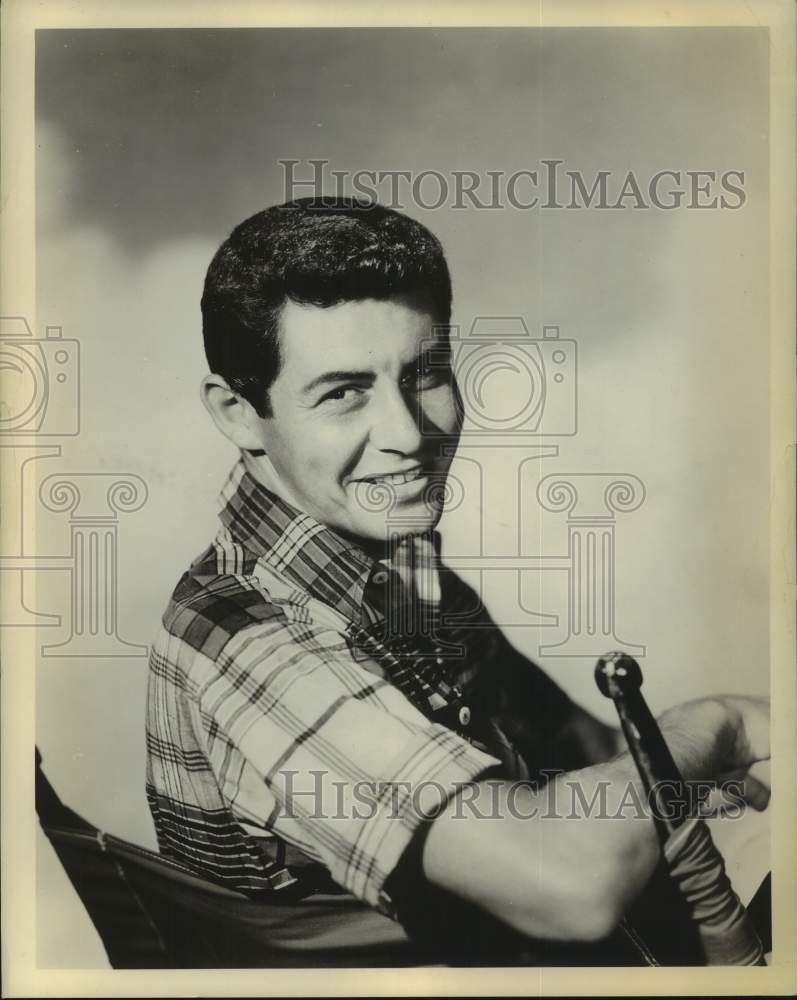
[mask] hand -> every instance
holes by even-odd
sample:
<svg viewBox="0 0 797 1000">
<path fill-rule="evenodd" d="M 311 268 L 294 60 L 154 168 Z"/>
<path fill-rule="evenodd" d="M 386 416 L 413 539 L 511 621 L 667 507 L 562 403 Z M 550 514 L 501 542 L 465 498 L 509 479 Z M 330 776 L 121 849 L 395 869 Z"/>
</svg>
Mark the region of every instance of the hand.
<svg viewBox="0 0 797 1000">
<path fill-rule="evenodd" d="M 769 759 L 769 700 L 739 696 L 720 696 L 678 705 L 664 713 L 660 720 L 660 726 L 685 780 L 710 779 L 719 781 L 730 778 L 744 779 L 745 800 L 758 809 L 764 808 L 769 801 L 769 789 L 763 769 L 758 769 L 755 777 L 748 772 L 757 763 Z"/>
<path fill-rule="evenodd" d="M 720 699 L 726 704 L 729 714 L 729 737 L 731 748 L 728 758 L 736 764 L 718 776 L 720 781 L 733 779 L 742 781 L 743 797 L 747 804 L 760 811 L 768 805 L 770 797 L 770 783 L 769 768 L 766 763 L 770 756 L 770 700 L 733 696 Z"/>
<path fill-rule="evenodd" d="M 728 714 L 728 737 L 730 741 L 729 758 L 733 768 L 748 768 L 760 761 L 768 760 L 770 756 L 770 699 L 736 696 L 724 696 L 718 700 L 726 707 Z"/>
</svg>

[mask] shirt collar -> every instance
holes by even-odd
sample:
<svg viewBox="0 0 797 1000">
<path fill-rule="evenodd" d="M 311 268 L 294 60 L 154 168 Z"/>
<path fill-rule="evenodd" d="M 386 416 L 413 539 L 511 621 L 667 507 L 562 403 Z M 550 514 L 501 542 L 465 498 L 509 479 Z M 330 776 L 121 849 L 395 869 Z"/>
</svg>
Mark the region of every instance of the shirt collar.
<svg viewBox="0 0 797 1000">
<path fill-rule="evenodd" d="M 256 558 L 261 559 L 312 596 L 332 606 L 356 624 L 362 624 L 368 603 L 372 612 L 379 609 L 383 602 L 366 600 L 376 587 L 384 587 L 384 561 L 376 559 L 355 543 L 296 508 L 255 479 L 240 459 L 234 467 L 219 497 L 221 522 L 233 539 Z M 429 534 L 435 552 L 439 552 L 440 539 L 437 531 Z"/>
</svg>

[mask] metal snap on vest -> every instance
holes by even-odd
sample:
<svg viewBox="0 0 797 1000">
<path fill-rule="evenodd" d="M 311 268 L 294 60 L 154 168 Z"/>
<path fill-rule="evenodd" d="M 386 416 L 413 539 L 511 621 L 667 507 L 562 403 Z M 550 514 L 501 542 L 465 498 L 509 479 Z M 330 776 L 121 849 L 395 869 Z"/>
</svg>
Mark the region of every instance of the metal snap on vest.
<svg viewBox="0 0 797 1000">
<path fill-rule="evenodd" d="M 380 585 L 386 583 L 388 579 L 388 575 L 387 571 L 383 570 L 379 570 L 374 573 L 373 580 L 376 584 Z"/>
<path fill-rule="evenodd" d="M 464 728 L 470 723 L 471 717 L 471 709 L 467 706 L 462 706 L 459 711 L 459 722 Z"/>
</svg>

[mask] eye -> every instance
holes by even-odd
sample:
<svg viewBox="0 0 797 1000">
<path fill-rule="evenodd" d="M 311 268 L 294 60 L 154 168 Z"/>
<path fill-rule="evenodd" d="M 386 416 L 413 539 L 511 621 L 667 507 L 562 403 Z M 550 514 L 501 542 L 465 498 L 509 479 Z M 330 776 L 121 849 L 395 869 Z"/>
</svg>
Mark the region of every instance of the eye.
<svg viewBox="0 0 797 1000">
<path fill-rule="evenodd" d="M 358 396 L 364 392 L 363 386 L 354 385 L 343 385 L 334 389 L 323 395 L 319 401 L 319 405 L 328 402 L 338 403 L 339 402 L 352 402 L 356 400 Z"/>
<path fill-rule="evenodd" d="M 420 390 L 434 388 L 449 382 L 451 377 L 450 356 L 439 352 L 432 353 L 430 352 L 420 357 L 414 370 L 406 377 L 405 382 L 409 387 Z"/>
</svg>

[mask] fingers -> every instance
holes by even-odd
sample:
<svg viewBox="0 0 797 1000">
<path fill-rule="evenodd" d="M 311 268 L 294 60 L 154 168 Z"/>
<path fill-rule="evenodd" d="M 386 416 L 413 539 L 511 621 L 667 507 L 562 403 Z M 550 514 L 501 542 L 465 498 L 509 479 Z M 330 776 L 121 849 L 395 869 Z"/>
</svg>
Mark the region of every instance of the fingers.
<svg viewBox="0 0 797 1000">
<path fill-rule="evenodd" d="M 748 777 L 762 786 L 770 793 L 771 787 L 771 767 L 769 759 L 755 763 L 748 771 Z"/>
<path fill-rule="evenodd" d="M 766 809 L 769 803 L 771 795 L 769 787 L 749 772 L 740 784 L 743 799 L 747 805 L 760 812 Z"/>
<path fill-rule="evenodd" d="M 728 761 L 729 766 L 748 767 L 755 762 L 770 759 L 770 704 L 769 699 L 738 696 L 727 696 L 722 699 L 729 710 L 731 723 L 735 731 L 731 754 L 732 759 Z"/>
<path fill-rule="evenodd" d="M 750 769 L 737 769 L 731 772 L 727 772 L 721 776 L 717 789 L 718 794 L 727 801 L 744 804 L 758 811 L 766 810 L 771 797 L 768 762 L 763 762 Z"/>
<path fill-rule="evenodd" d="M 747 739 L 753 761 L 761 761 L 768 760 L 770 756 L 770 704 L 768 700 L 760 699 L 749 699 L 749 705 L 744 713 L 744 722 Z"/>
</svg>

